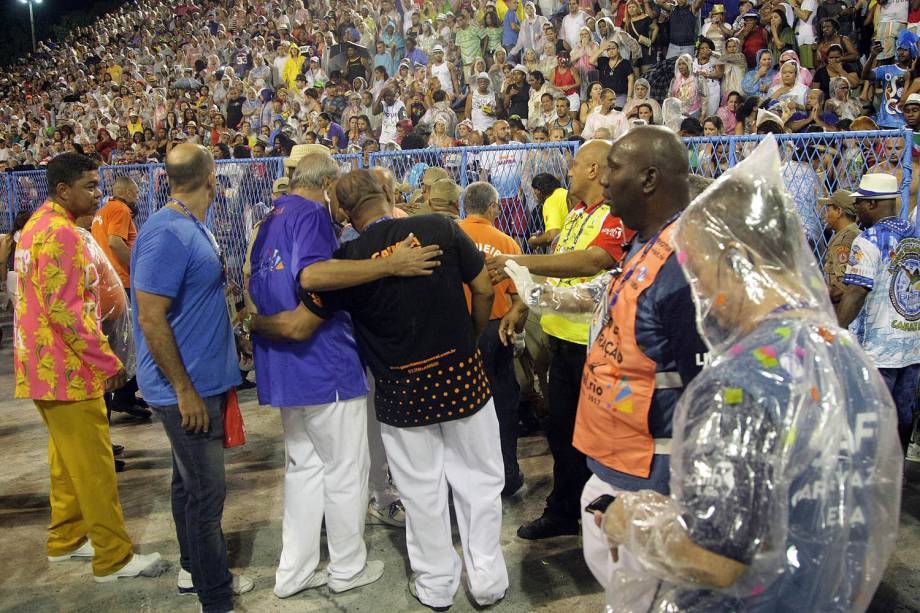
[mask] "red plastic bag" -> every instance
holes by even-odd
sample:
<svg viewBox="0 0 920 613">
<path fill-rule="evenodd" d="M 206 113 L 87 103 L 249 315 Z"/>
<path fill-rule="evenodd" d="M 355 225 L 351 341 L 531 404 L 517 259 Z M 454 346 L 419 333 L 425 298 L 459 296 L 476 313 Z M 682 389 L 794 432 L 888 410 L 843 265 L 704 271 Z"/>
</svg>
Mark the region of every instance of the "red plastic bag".
<svg viewBox="0 0 920 613">
<path fill-rule="evenodd" d="M 223 445 L 225 449 L 240 446 L 246 444 L 246 434 L 245 427 L 238 402 L 236 389 L 234 388 L 227 391 L 225 402 L 223 409 L 224 433 Z"/>
</svg>

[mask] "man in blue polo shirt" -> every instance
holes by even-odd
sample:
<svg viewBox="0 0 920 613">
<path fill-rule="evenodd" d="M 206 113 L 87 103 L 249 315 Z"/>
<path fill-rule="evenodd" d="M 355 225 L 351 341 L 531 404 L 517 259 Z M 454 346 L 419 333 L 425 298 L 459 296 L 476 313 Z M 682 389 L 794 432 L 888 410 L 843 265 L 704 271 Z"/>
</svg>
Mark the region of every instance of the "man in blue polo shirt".
<svg viewBox="0 0 920 613">
<path fill-rule="evenodd" d="M 165 162 L 171 197 L 167 205 L 151 216 L 136 237 L 131 260 L 132 297 L 137 355 L 137 381 L 145 399 L 163 424 L 173 451 L 172 510 L 180 552 L 180 568 L 177 581 L 180 592 L 196 592 L 204 613 L 223 613 L 233 610 L 232 596 L 253 589 L 253 580 L 229 573 L 226 543 L 220 526 L 226 493 L 223 440 L 224 428 L 222 411 L 227 391 L 240 384 L 236 351 L 224 293 L 226 274 L 224 259 L 217 242 L 204 225 L 217 185 L 214 161 L 209 151 L 199 145 L 183 144 L 172 149 Z"/>
<path fill-rule="evenodd" d="M 281 598 L 328 583 L 332 591 L 341 592 L 374 582 L 383 574 L 383 562 L 367 560 L 363 534 L 368 495 L 367 384 L 347 313 L 337 312 L 308 342 L 276 342 L 259 335 L 253 339 L 259 403 L 280 408 L 286 450 L 283 544 L 274 591 Z M 249 256 L 251 271 L 248 288 L 255 310 L 268 315 L 298 307 L 300 289 L 319 290 L 340 289 L 394 275 L 430 274 L 426 255 L 438 253 L 436 247 L 423 250 L 398 250 L 392 258 L 346 262 L 330 259 L 338 246 L 325 196 L 338 174 L 338 166 L 323 146 L 318 146 L 295 162 L 289 194 L 276 200 L 271 213 L 260 226 Z M 320 534 L 324 515 L 330 556 L 328 572 L 315 570 L 320 558 Z"/>
</svg>

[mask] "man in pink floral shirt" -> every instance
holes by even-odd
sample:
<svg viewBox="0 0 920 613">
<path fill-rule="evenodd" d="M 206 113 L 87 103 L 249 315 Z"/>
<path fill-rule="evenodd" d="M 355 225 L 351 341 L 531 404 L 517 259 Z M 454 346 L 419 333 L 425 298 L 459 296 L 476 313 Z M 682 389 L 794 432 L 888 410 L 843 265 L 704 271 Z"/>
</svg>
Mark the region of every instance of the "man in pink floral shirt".
<svg viewBox="0 0 920 613">
<path fill-rule="evenodd" d="M 94 579 L 99 583 L 156 572 L 160 554 L 136 555 L 126 530 L 119 500 L 103 393 L 123 386 L 126 374 L 101 330 L 99 319 L 100 300 L 99 279 L 87 246 L 73 221 L 94 211 L 100 197 L 97 163 L 73 152 L 56 156 L 46 167 L 50 198 L 38 209 L 24 227 L 15 254 L 15 270 L 18 274 L 15 314 L 14 362 L 16 377 L 16 397 L 33 399 L 48 429 L 51 482 L 51 521 L 48 531 L 47 551 L 49 562 L 78 558 L 92 558 Z"/>
</svg>

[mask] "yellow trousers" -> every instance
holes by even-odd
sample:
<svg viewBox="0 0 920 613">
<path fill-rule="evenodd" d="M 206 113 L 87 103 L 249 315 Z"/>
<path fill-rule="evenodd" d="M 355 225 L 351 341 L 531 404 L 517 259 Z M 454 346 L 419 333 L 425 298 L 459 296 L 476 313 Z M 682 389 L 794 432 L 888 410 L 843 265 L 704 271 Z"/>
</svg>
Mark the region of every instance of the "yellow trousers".
<svg viewBox="0 0 920 613">
<path fill-rule="evenodd" d="M 49 433 L 48 458 L 50 469 L 50 493 L 51 521 L 48 531 L 47 552 L 49 556 L 65 555 L 77 549 L 89 538 L 95 550 L 93 573 L 97 576 L 108 575 L 120 569 L 130 561 L 133 554 L 133 546 L 126 530 L 119 498 L 105 404 L 102 397 L 83 401 L 34 401 Z"/>
</svg>

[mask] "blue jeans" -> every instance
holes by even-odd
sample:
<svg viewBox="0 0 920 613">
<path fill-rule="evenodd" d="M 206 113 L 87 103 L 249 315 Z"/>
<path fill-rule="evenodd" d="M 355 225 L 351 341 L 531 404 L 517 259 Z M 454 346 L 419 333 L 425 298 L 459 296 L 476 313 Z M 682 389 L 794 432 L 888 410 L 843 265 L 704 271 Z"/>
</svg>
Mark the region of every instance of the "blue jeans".
<svg viewBox="0 0 920 613">
<path fill-rule="evenodd" d="M 920 363 L 900 368 L 879 368 L 880 373 L 894 400 L 897 412 L 899 426 L 907 426 L 912 425 L 917 403 L 918 378 L 920 380 Z"/>
<path fill-rule="evenodd" d="M 224 613 L 233 609 L 232 576 L 228 569 L 226 542 L 220 526 L 226 492 L 225 481 L 222 408 L 225 400 L 225 394 L 203 398 L 210 420 L 209 431 L 204 433 L 189 433 L 182 426 L 182 419 L 177 405 L 151 407 L 163 424 L 173 451 L 173 470 L 171 490 L 173 516 L 180 548 L 180 564 L 183 569 L 190 572 L 204 613 Z"/>
</svg>

